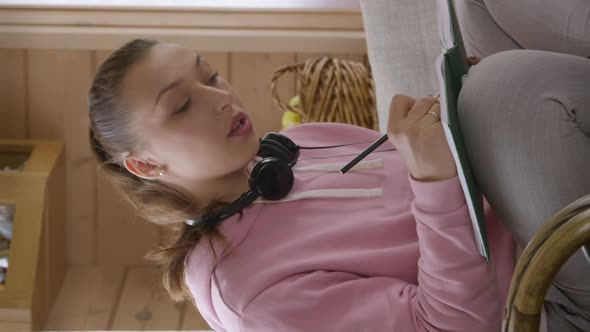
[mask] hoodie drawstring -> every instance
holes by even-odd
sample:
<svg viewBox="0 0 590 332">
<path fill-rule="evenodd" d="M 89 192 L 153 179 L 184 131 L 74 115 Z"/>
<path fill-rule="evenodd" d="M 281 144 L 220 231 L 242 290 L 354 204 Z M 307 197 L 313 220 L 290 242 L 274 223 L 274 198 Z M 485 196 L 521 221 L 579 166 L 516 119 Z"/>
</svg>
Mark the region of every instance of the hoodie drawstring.
<svg viewBox="0 0 590 332">
<path fill-rule="evenodd" d="M 254 203 L 269 203 L 271 204 L 299 200 L 309 198 L 350 198 L 373 197 L 383 196 L 383 188 L 343 188 L 341 189 L 317 189 L 293 193 L 291 193 L 281 200 L 265 200 L 261 198 L 257 199 Z M 326 164 L 321 164 L 292 168 L 294 173 L 299 173 L 316 171 L 325 172 L 339 172 L 340 169 L 346 165 L 346 163 L 324 163 Z M 382 159 L 375 159 L 373 160 L 363 160 L 353 167 L 350 171 L 358 171 L 362 170 L 384 168 L 384 163 Z"/>
</svg>

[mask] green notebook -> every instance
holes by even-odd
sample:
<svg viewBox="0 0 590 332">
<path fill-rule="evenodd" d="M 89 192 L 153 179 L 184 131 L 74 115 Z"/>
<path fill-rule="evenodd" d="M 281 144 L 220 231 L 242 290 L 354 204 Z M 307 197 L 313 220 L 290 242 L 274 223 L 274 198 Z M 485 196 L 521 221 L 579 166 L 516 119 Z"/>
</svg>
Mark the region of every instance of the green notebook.
<svg viewBox="0 0 590 332">
<path fill-rule="evenodd" d="M 489 261 L 491 260 L 487 235 L 483 201 L 472 173 L 462 137 L 457 111 L 458 96 L 462 86 L 462 82 L 468 71 L 469 67 L 466 54 L 457 19 L 453 0 L 438 0 L 439 35 L 442 49 L 442 54 L 437 58 L 435 66 L 439 83 L 441 110 L 441 117 L 446 137 L 457 166 L 458 174 L 466 200 L 473 227 L 475 240 L 481 255 Z"/>
</svg>

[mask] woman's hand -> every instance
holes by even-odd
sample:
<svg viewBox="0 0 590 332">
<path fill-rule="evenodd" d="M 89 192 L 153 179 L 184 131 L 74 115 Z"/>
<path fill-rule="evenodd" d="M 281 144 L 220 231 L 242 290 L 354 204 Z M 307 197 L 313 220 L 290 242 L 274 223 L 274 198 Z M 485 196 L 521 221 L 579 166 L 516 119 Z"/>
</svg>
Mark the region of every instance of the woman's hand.
<svg viewBox="0 0 590 332">
<path fill-rule="evenodd" d="M 417 100 L 408 96 L 399 94 L 394 96 L 390 105 L 388 127 L 388 138 L 401 154 L 413 178 L 420 181 L 437 181 L 451 178 L 457 175 L 456 165 L 445 137 L 440 117 L 440 103 L 435 97 L 425 97 Z"/>
</svg>

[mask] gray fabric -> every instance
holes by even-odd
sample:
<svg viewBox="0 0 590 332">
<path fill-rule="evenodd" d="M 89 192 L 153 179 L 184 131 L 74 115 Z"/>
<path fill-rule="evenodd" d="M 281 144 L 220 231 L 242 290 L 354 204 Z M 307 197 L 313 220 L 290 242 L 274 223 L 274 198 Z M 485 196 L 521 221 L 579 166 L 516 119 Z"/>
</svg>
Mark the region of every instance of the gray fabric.
<svg viewBox="0 0 590 332">
<path fill-rule="evenodd" d="M 410 0 L 402 1 L 380 0 L 361 0 L 361 7 L 366 35 L 367 51 L 375 83 L 376 97 L 380 133 L 386 133 L 386 129 L 389 111 L 389 106 L 393 95 L 402 93 L 413 96 L 436 95 L 438 90 L 434 65 L 435 59 L 441 52 L 437 29 L 436 0 Z"/>
<path fill-rule="evenodd" d="M 474 174 L 483 193 L 514 236 L 522 245 L 526 244 L 544 223 L 565 206 L 590 192 L 590 102 L 590 60 L 577 56 L 533 50 L 514 50 L 499 53 L 486 57 L 477 65 L 471 68 L 459 98 L 459 112 L 461 128 Z M 546 307 L 549 331 L 555 331 L 558 327 L 573 330 L 571 323 L 590 332 L 590 266 L 580 251 L 566 262 L 554 281 L 555 290 L 546 297 L 552 302 Z"/>
<path fill-rule="evenodd" d="M 582 195 L 590 193 L 590 178 L 587 167 L 590 156 L 590 119 L 589 64 L 576 57 L 575 65 L 565 58 L 554 55 L 504 55 L 504 60 L 494 59 L 495 65 L 485 61 L 487 69 L 477 66 L 471 71 L 486 70 L 483 74 L 470 78 L 471 85 L 461 95 L 474 94 L 470 99 L 480 99 L 484 88 L 497 97 L 493 104 L 478 107 L 484 115 L 478 115 L 468 105 L 460 104 L 463 113 L 461 122 L 465 136 L 468 132 L 470 157 L 478 169 L 477 181 L 486 183 L 485 194 L 521 243 L 525 243 L 541 224 L 553 214 Z M 523 48 L 590 56 L 590 0 L 539 1 L 535 0 L 457 0 L 457 10 L 466 47 L 469 54 L 483 58 L 502 51 Z M 545 309 L 548 331 L 590 331 L 590 266 L 578 252 L 562 269 L 546 295 Z M 491 137 L 490 130 L 485 131 L 489 136 L 483 136 L 478 130 L 492 115 L 497 121 L 485 123 L 484 127 L 493 128 L 495 138 Z M 472 82 L 493 72 L 483 88 Z M 483 146 L 476 147 L 480 140 L 487 140 L 491 150 L 485 151 Z M 477 116 L 480 122 L 478 129 L 471 128 Z M 487 160 L 479 158 L 484 152 L 489 155 Z M 546 58 L 557 56 L 558 60 L 551 61 Z M 495 163 L 487 163 L 491 157 Z"/>
<path fill-rule="evenodd" d="M 471 55 L 476 55 L 482 58 L 486 56 L 506 50 L 520 48 L 540 50 L 577 55 L 586 57 L 590 56 L 590 0 L 561 0 L 555 1 L 523 0 L 456 0 L 457 11 L 463 35 L 466 40 L 466 48 Z"/>
<path fill-rule="evenodd" d="M 483 1 L 479 0 L 457 0 L 456 3 L 457 14 L 466 50 L 469 55 L 476 56 L 482 58 L 502 51 L 523 48 L 500 28 L 491 16 Z"/>
</svg>

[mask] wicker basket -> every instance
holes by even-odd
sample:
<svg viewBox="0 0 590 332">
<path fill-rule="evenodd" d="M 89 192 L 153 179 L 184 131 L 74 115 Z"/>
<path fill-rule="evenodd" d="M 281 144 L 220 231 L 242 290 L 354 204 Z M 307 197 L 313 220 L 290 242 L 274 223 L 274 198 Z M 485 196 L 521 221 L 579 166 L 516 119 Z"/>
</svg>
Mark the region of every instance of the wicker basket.
<svg viewBox="0 0 590 332">
<path fill-rule="evenodd" d="M 300 114 L 303 123 L 308 122 L 336 122 L 353 124 L 378 131 L 378 119 L 375 106 L 374 84 L 370 73 L 362 63 L 325 56 L 307 60 L 305 63 L 285 66 L 276 70 L 271 80 L 271 91 L 273 100 L 283 112 L 290 111 Z M 277 89 L 278 80 L 282 75 L 293 71 L 296 75 L 297 91 L 300 98 L 301 108 L 295 108 L 281 101 Z"/>
</svg>

